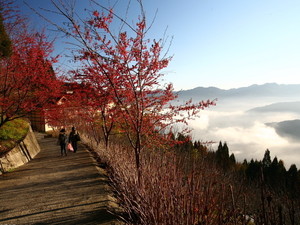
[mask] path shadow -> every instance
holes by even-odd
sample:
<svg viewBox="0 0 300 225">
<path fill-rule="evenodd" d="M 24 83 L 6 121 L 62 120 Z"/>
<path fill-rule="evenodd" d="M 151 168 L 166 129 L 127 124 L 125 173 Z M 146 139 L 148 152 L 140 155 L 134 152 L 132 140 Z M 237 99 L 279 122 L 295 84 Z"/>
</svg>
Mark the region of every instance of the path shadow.
<svg viewBox="0 0 300 225">
<path fill-rule="evenodd" d="M 41 151 L 32 161 L 10 173 L 0 176 L 0 224 L 86 224 L 123 224 L 118 221 L 116 216 L 111 214 L 107 209 L 109 201 L 108 197 L 111 193 L 105 173 L 101 173 L 101 169 L 96 168 L 97 163 L 92 156 L 83 145 L 79 145 L 77 153 L 70 153 L 65 157 L 60 157 L 60 150 L 55 138 L 39 138 L 38 141 L 41 147 Z"/>
</svg>

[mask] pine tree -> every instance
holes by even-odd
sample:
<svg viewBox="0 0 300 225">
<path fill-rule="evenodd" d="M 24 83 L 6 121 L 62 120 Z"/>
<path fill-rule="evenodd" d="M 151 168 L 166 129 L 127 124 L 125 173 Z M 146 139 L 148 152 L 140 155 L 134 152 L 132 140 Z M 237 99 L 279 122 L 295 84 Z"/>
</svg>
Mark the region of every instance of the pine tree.
<svg viewBox="0 0 300 225">
<path fill-rule="evenodd" d="M 221 141 L 220 140 L 217 151 L 216 152 L 216 163 L 219 165 L 221 165 L 222 161 L 222 152 L 223 146 Z"/>
<path fill-rule="evenodd" d="M 297 168 L 295 164 L 292 164 L 287 172 L 287 177 L 286 175 L 287 181 L 287 183 L 286 183 L 288 191 L 289 191 L 292 197 L 297 197 L 299 195 L 297 190 L 298 190 L 299 181 L 298 172 Z"/>
<path fill-rule="evenodd" d="M 284 188 L 285 180 L 285 176 L 286 170 L 284 166 L 284 164 L 282 160 L 278 161 L 277 157 L 275 157 L 272 162 L 269 169 L 268 180 L 267 180 L 269 185 L 274 189 L 281 190 Z"/>
<path fill-rule="evenodd" d="M 3 18 L 0 11 L 0 58 L 7 57 L 9 57 L 12 53 L 11 41 L 7 33 L 6 32 L 3 20 Z"/>
<path fill-rule="evenodd" d="M 272 163 L 269 149 L 268 148 L 265 152 L 264 157 L 262 161 L 263 165 L 264 168 L 269 167 L 270 167 L 271 163 Z"/>
<path fill-rule="evenodd" d="M 235 155 L 232 153 L 229 158 L 230 163 L 230 167 L 233 168 L 235 166 L 236 162 Z"/>
<path fill-rule="evenodd" d="M 216 161 L 219 166 L 225 171 L 227 171 L 230 167 L 231 164 L 229 156 L 229 151 L 226 141 L 223 146 L 221 140 L 218 147 L 218 148 L 216 152 Z"/>
<path fill-rule="evenodd" d="M 254 162 L 253 158 L 248 165 L 248 167 L 247 167 L 245 172 L 248 179 L 252 181 L 258 181 L 258 180 L 261 175 L 261 162 L 258 162 L 256 159 Z"/>
<path fill-rule="evenodd" d="M 271 172 L 272 173 L 271 169 L 272 159 L 271 161 L 270 151 L 267 149 L 265 152 L 264 157 L 262 161 L 263 177 L 264 181 L 268 184 L 272 183 L 271 182 L 272 176 Z"/>
</svg>

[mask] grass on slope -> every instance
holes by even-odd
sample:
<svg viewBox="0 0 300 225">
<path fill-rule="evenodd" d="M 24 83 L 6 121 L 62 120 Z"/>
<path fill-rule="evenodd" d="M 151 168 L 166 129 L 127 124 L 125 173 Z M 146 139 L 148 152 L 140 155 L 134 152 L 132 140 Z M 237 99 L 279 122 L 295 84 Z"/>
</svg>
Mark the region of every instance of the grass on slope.
<svg viewBox="0 0 300 225">
<path fill-rule="evenodd" d="M 24 119 L 15 119 L 15 120 L 8 122 L 1 127 L 0 130 L 0 155 L 10 150 L 15 147 L 17 143 L 18 143 L 26 136 L 27 132 L 28 132 L 29 126 L 28 122 Z"/>
</svg>

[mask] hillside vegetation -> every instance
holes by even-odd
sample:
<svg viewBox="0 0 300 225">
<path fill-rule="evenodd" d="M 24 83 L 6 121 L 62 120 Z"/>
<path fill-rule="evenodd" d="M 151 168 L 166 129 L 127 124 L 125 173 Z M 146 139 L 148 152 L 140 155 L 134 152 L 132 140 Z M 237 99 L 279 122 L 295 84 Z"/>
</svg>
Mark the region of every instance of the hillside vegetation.
<svg viewBox="0 0 300 225">
<path fill-rule="evenodd" d="M 28 121 L 24 119 L 15 119 L 15 120 L 8 122 L 1 127 L 0 128 L 0 155 L 1 155 L 13 148 L 18 143 L 25 137 L 28 131 L 29 127 Z"/>
<path fill-rule="evenodd" d="M 121 142 L 122 136 L 113 139 L 109 149 L 105 149 L 100 143 L 96 151 L 101 159 L 101 163 L 107 170 L 117 197 L 125 212 L 120 216 L 128 224 L 181 224 L 185 225 L 196 224 L 219 225 L 223 224 L 234 225 L 250 224 L 265 225 L 297 224 L 300 220 L 299 201 L 300 173 L 294 164 L 290 169 L 286 170 L 282 161 L 276 158 L 272 159 L 268 150 L 262 160 L 253 160 L 249 162 L 237 163 L 233 154 L 229 155 L 229 150 L 226 143 L 220 143 L 217 150 L 213 151 L 198 141 L 193 142 L 186 136 L 179 134 L 175 136 L 178 143 L 168 150 L 156 149 L 147 149 L 142 152 L 141 159 L 141 176 L 138 180 L 132 151 L 126 147 L 126 142 Z M 84 132 L 93 140 L 96 134 L 87 128 Z"/>
</svg>

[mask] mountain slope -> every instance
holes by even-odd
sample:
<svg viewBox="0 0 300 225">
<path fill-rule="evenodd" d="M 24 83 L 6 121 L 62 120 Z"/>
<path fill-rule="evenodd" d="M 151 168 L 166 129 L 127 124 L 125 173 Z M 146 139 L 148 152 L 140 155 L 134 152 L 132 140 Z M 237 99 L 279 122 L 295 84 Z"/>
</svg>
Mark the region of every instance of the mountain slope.
<svg viewBox="0 0 300 225">
<path fill-rule="evenodd" d="M 223 98 L 221 99 L 228 98 L 245 98 L 243 97 L 252 98 L 275 97 L 293 97 L 300 96 L 300 84 L 289 84 L 285 85 L 285 84 L 268 83 L 261 85 L 253 85 L 246 87 L 239 88 L 226 90 L 213 87 L 198 87 L 193 89 L 187 90 L 183 90 L 178 92 L 179 99 L 183 100 L 192 98 L 196 101 L 206 99 Z"/>
<path fill-rule="evenodd" d="M 247 112 L 263 113 L 276 112 L 285 112 L 300 113 L 300 101 L 296 101 L 298 102 L 284 102 L 276 103 L 268 105 L 262 107 L 258 107 L 248 110 Z"/>
<path fill-rule="evenodd" d="M 274 128 L 276 132 L 279 136 L 288 138 L 294 141 L 300 142 L 300 135 L 299 137 L 300 131 L 300 120 L 296 119 L 298 120 L 289 120 L 276 123 L 277 122 L 271 123 L 266 123 L 266 125 Z"/>
</svg>

